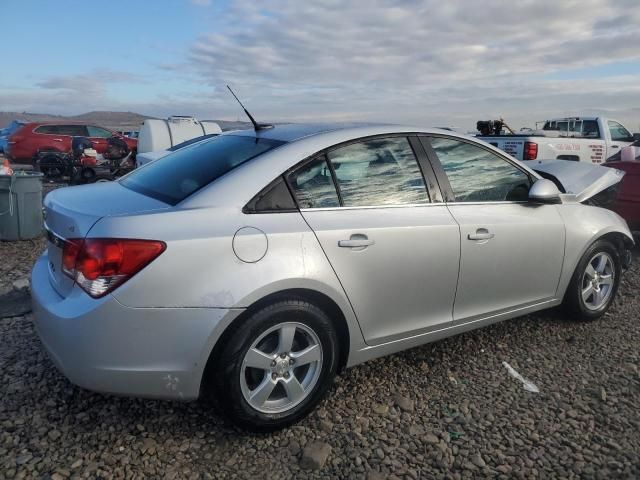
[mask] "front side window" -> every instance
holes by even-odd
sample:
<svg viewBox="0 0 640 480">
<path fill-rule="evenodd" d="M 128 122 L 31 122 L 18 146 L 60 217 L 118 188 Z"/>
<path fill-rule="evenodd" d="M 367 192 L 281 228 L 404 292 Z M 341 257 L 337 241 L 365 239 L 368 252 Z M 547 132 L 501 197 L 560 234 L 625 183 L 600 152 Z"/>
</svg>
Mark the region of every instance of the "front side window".
<svg viewBox="0 0 640 480">
<path fill-rule="evenodd" d="M 112 132 L 103 128 L 89 125 L 87 128 L 89 137 L 100 138 L 110 138 L 113 134 Z"/>
<path fill-rule="evenodd" d="M 608 121 L 608 125 L 612 141 L 622 141 L 624 142 L 629 141 L 633 141 L 632 136 L 628 130 L 620 124 L 614 121 Z"/>
<path fill-rule="evenodd" d="M 59 134 L 58 126 L 54 125 L 43 125 L 38 127 L 37 127 L 34 132 L 40 134 Z"/>
<path fill-rule="evenodd" d="M 143 168 L 135 170 L 120 181 L 122 185 L 137 192 L 157 199 L 170 204 L 175 205 L 203 187 L 209 184 L 238 166 L 284 143 L 276 140 L 244 136 L 222 135 L 212 139 L 183 148 L 150 163 Z"/>
<path fill-rule="evenodd" d="M 514 201 L 526 201 L 531 184 L 529 176 L 504 159 L 481 147 L 454 139 L 442 138 L 431 138 L 430 141 L 447 176 L 457 202 Z"/>
<path fill-rule="evenodd" d="M 367 140 L 337 148 L 328 152 L 327 156 L 333 167 L 344 207 L 398 205 L 429 203 L 429 199 L 421 171 L 407 137 L 392 137 Z"/>
<path fill-rule="evenodd" d="M 329 166 L 324 155 L 318 157 L 304 164 L 298 168 L 288 176 L 288 180 L 291 187 L 301 208 L 328 208 L 339 207 L 340 205 L 336 189 L 331 174 Z"/>
</svg>

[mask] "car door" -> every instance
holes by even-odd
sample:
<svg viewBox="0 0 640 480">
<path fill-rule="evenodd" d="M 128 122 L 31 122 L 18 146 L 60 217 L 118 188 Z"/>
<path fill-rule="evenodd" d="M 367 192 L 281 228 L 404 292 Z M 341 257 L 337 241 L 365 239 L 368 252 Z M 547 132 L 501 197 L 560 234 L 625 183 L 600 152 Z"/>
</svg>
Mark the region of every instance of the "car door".
<svg viewBox="0 0 640 480">
<path fill-rule="evenodd" d="M 406 136 L 368 138 L 337 146 L 304 163 L 288 175 L 288 181 L 297 199 L 302 215 L 313 230 L 342 285 L 358 319 L 366 342 L 374 345 L 449 326 L 452 321 L 452 310 L 457 280 L 459 255 L 459 229 L 438 193 L 435 178 L 424 152 L 415 138 L 412 144 Z"/>
<path fill-rule="evenodd" d="M 607 159 L 619 153 L 623 147 L 627 146 L 634 141 L 633 135 L 623 126 L 620 123 L 610 120 L 607 123 L 609 141 L 609 145 L 607 151 Z"/>
<path fill-rule="evenodd" d="M 97 152 L 102 153 L 108 148 L 107 139 L 113 136 L 113 132 L 101 127 L 97 127 L 92 125 L 88 125 L 86 126 L 88 133 L 88 135 Z"/>
<path fill-rule="evenodd" d="M 449 209 L 460 227 L 461 249 L 460 272 L 453 314 L 454 324 L 460 323 L 547 301 L 555 297 L 564 258 L 565 228 L 556 206 L 528 203 L 528 190 L 535 179 L 509 159 L 475 142 L 449 137 L 421 137 L 426 150 L 430 156 Z"/>
<path fill-rule="evenodd" d="M 34 154 L 40 151 L 45 151 L 50 150 L 64 152 L 70 151 L 71 145 L 70 137 L 64 134 L 61 125 L 41 125 L 34 130 L 34 139 L 35 149 Z"/>
</svg>

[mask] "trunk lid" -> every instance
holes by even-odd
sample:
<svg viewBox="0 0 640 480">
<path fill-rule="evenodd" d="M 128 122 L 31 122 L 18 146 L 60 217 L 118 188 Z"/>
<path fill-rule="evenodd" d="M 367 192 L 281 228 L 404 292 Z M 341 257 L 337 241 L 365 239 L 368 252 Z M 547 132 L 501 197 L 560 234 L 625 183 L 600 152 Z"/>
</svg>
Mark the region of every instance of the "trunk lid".
<svg viewBox="0 0 640 480">
<path fill-rule="evenodd" d="M 66 297 L 73 287 L 74 281 L 62 272 L 62 253 L 65 239 L 81 239 L 85 238 L 95 223 L 104 217 L 155 211 L 170 208 L 167 204 L 160 201 L 135 192 L 124 187 L 117 182 L 105 182 L 80 186 L 64 188 L 53 191 L 46 196 L 44 203 L 45 226 L 48 240 L 49 274 L 51 283 L 54 288 L 61 296 Z"/>
<path fill-rule="evenodd" d="M 603 191 L 619 183 L 624 175 L 624 172 L 616 169 L 588 163 L 565 160 L 537 160 L 535 161 L 527 161 L 526 165 L 546 178 L 551 177 L 561 184 L 567 194 L 574 195 L 577 202 L 583 202 Z"/>
</svg>

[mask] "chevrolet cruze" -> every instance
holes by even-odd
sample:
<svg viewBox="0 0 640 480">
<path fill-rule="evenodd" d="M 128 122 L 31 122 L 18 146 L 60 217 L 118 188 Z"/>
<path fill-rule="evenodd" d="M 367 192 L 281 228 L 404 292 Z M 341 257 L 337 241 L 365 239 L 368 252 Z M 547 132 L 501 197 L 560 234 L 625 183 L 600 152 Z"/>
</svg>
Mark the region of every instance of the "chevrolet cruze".
<svg viewBox="0 0 640 480">
<path fill-rule="evenodd" d="M 634 241 L 626 224 L 617 214 L 596 206 L 598 196 L 615 187 L 623 173 L 613 169 L 562 161 L 521 163 L 486 143 L 444 130 L 372 125 L 289 125 L 226 133 L 182 149 L 149 164 L 115 182 L 65 188 L 50 193 L 45 199 L 47 249 L 34 266 L 32 278 L 35 323 L 43 344 L 58 368 L 75 384 L 93 390 L 134 396 L 189 400 L 211 391 L 225 417 L 247 429 L 270 430 L 287 426 L 311 412 L 341 368 L 492 323 L 562 304 L 574 318 L 594 319 L 603 315 L 612 303 Z"/>
</svg>

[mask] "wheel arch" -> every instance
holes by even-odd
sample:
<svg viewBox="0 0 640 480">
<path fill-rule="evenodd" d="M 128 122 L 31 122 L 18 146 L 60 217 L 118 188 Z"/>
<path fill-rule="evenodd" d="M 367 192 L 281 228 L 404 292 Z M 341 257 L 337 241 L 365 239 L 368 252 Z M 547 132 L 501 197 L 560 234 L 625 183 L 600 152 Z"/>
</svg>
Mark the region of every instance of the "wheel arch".
<svg viewBox="0 0 640 480">
<path fill-rule="evenodd" d="M 614 225 L 600 230 L 591 236 L 588 240 L 583 243 L 582 247 L 574 252 L 570 260 L 565 255 L 565 263 L 561 280 L 557 292 L 558 298 L 563 299 L 570 282 L 580 261 L 585 253 L 591 245 L 600 240 L 606 240 L 613 244 L 620 254 L 620 258 L 625 268 L 628 267 L 631 261 L 631 255 L 626 253 L 634 246 L 633 236 L 621 229 L 617 229 Z"/>
<path fill-rule="evenodd" d="M 627 253 L 634 247 L 634 241 L 622 232 L 616 231 L 611 231 L 606 233 L 593 241 L 604 240 L 611 242 L 619 252 L 623 268 L 628 268 L 632 259 Z"/>
<path fill-rule="evenodd" d="M 206 363 L 200 383 L 201 393 L 206 387 L 206 381 L 215 371 L 215 363 L 220 354 L 222 348 L 236 331 L 241 328 L 244 321 L 257 311 L 272 303 L 284 300 L 300 300 L 309 302 L 321 309 L 328 315 L 335 327 L 339 345 L 338 372 L 342 371 L 347 366 L 351 345 L 351 335 L 345 314 L 336 302 L 326 294 L 309 288 L 290 288 L 268 294 L 254 302 L 227 326 L 221 334 L 210 353 Z"/>
</svg>

